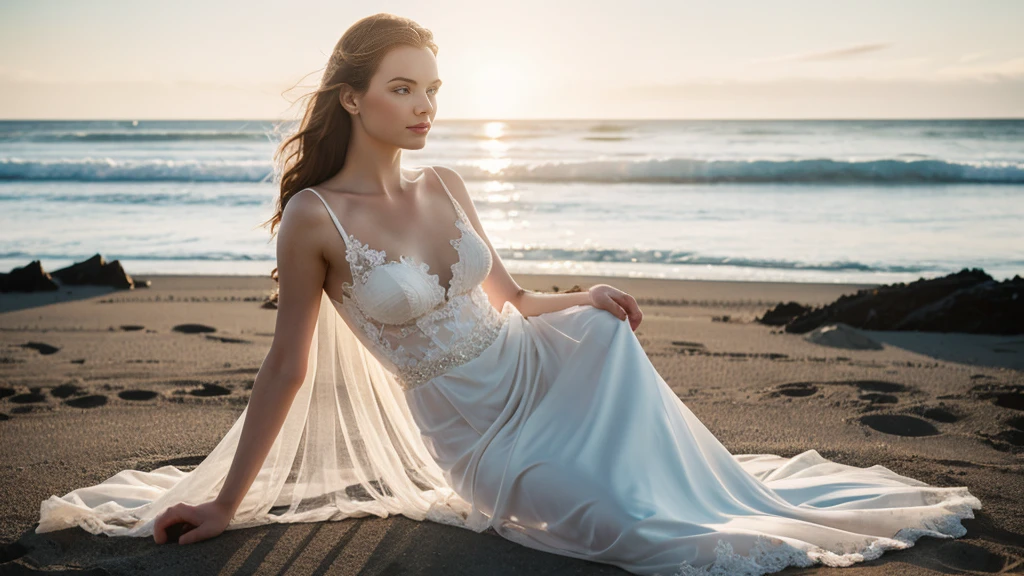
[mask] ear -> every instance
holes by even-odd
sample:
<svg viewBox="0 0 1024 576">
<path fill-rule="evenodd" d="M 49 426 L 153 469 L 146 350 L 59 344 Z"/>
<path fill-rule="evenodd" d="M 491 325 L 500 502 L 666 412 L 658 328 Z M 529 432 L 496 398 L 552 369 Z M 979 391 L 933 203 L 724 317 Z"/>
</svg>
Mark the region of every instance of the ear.
<svg viewBox="0 0 1024 576">
<path fill-rule="evenodd" d="M 358 114 L 359 104 L 359 97 L 355 90 L 348 84 L 342 84 L 339 93 L 339 101 L 343 108 L 351 114 L 356 115 Z"/>
</svg>

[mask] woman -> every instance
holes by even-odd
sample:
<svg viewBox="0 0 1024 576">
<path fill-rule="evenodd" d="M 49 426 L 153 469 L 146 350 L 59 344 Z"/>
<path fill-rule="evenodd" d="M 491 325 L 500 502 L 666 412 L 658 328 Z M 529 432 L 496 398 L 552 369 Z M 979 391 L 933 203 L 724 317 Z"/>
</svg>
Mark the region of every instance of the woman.
<svg viewBox="0 0 1024 576">
<path fill-rule="evenodd" d="M 98 534 L 152 536 L 162 544 L 175 527 L 183 545 L 214 537 L 224 530 L 275 522 L 306 522 L 395 513 L 480 530 L 492 528 L 506 538 L 540 550 L 616 565 L 638 574 L 691 572 L 702 566 L 732 574 L 758 574 L 817 563 L 843 567 L 913 543 L 921 535 L 956 537 L 966 533 L 960 522 L 982 504 L 964 488 L 936 488 L 878 466 L 863 469 L 831 462 L 812 450 L 788 459 L 772 455 L 731 455 L 672 392 L 648 360 L 634 333 L 643 316 L 633 297 L 605 284 L 569 294 L 537 294 L 519 288 L 488 241 L 462 179 L 447 167 L 402 170 L 401 150 L 422 148 L 437 109 L 438 75 L 431 32 L 406 19 L 382 13 L 357 22 L 341 37 L 298 131 L 278 149 L 281 196 L 270 230 L 278 224 L 279 306 L 273 344 L 256 378 L 248 406 L 215 450 L 190 474 L 168 465 L 152 472 L 124 471 L 106 482 L 44 501 L 38 533 L 76 524 Z"/>
</svg>

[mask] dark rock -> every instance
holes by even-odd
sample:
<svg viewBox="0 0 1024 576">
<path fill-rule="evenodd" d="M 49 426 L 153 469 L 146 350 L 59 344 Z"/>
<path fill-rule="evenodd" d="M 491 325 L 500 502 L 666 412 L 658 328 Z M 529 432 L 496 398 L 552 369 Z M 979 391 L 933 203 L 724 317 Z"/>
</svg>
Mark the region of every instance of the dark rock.
<svg viewBox="0 0 1024 576">
<path fill-rule="evenodd" d="M 109 286 L 120 289 L 134 289 L 134 283 L 131 277 L 126 273 L 118 260 L 107 263 L 99 253 L 86 260 L 56 271 L 51 274 L 66 285 L 96 285 Z"/>
<path fill-rule="evenodd" d="M 23 267 L 12 269 L 10 273 L 0 274 L 0 292 L 21 292 L 54 291 L 59 289 L 59 285 L 53 280 L 50 274 L 44 271 L 38 259 Z"/>
<path fill-rule="evenodd" d="M 785 325 L 793 319 L 811 310 L 811 308 L 792 301 L 787 303 L 780 303 L 772 309 L 768 311 L 761 317 L 756 319 L 757 322 L 767 325 L 774 326 L 781 326 Z"/>
<path fill-rule="evenodd" d="M 785 332 L 803 334 L 826 324 L 844 323 L 856 328 L 874 330 L 917 330 L 921 331 L 1008 335 L 1024 333 L 1024 279 L 1018 277 L 998 283 L 981 269 L 964 269 L 959 272 L 935 279 L 921 279 L 909 284 L 901 283 L 860 290 L 856 294 L 843 296 L 831 304 L 804 312 L 786 323 Z"/>
<path fill-rule="evenodd" d="M 992 280 L 960 290 L 910 313 L 895 326 L 896 330 L 913 330 L 935 332 L 953 332 L 980 333 L 1006 335 L 1024 333 L 1024 278 L 1017 276 L 1001 283 Z"/>
</svg>

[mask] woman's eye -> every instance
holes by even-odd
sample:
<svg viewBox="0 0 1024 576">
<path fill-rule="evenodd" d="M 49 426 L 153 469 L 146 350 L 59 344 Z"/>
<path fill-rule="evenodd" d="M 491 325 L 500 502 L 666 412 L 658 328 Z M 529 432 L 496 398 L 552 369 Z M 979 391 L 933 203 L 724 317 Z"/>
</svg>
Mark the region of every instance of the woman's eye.
<svg viewBox="0 0 1024 576">
<path fill-rule="evenodd" d="M 408 93 L 408 88 L 406 87 L 400 87 L 393 91 L 393 92 L 404 94 Z M 429 90 L 433 90 L 436 95 L 438 88 L 432 88 Z M 398 92 L 402 90 L 404 90 L 407 92 Z"/>
</svg>

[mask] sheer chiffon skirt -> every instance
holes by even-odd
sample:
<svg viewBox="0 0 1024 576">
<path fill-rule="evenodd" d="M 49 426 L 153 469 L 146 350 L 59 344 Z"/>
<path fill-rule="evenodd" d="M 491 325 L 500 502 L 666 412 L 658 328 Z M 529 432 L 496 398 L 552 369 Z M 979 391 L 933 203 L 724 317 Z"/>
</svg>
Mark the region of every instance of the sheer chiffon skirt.
<svg viewBox="0 0 1024 576">
<path fill-rule="evenodd" d="M 490 526 L 504 538 L 542 551 L 611 564 L 637 574 L 765 574 L 793 565 L 846 566 L 880 556 L 885 550 L 908 548 L 922 535 L 949 538 L 966 534 L 961 522 L 982 505 L 965 487 L 936 488 L 878 465 L 862 468 L 831 462 L 812 449 L 790 458 L 767 454 L 732 455 L 671 390 L 652 365 L 628 324 L 602 309 L 578 306 L 527 318 L 512 307 L 496 341 L 477 358 L 406 392 L 406 399 L 428 449 L 452 488 L 471 505 L 467 526 L 480 532 Z"/>
</svg>

